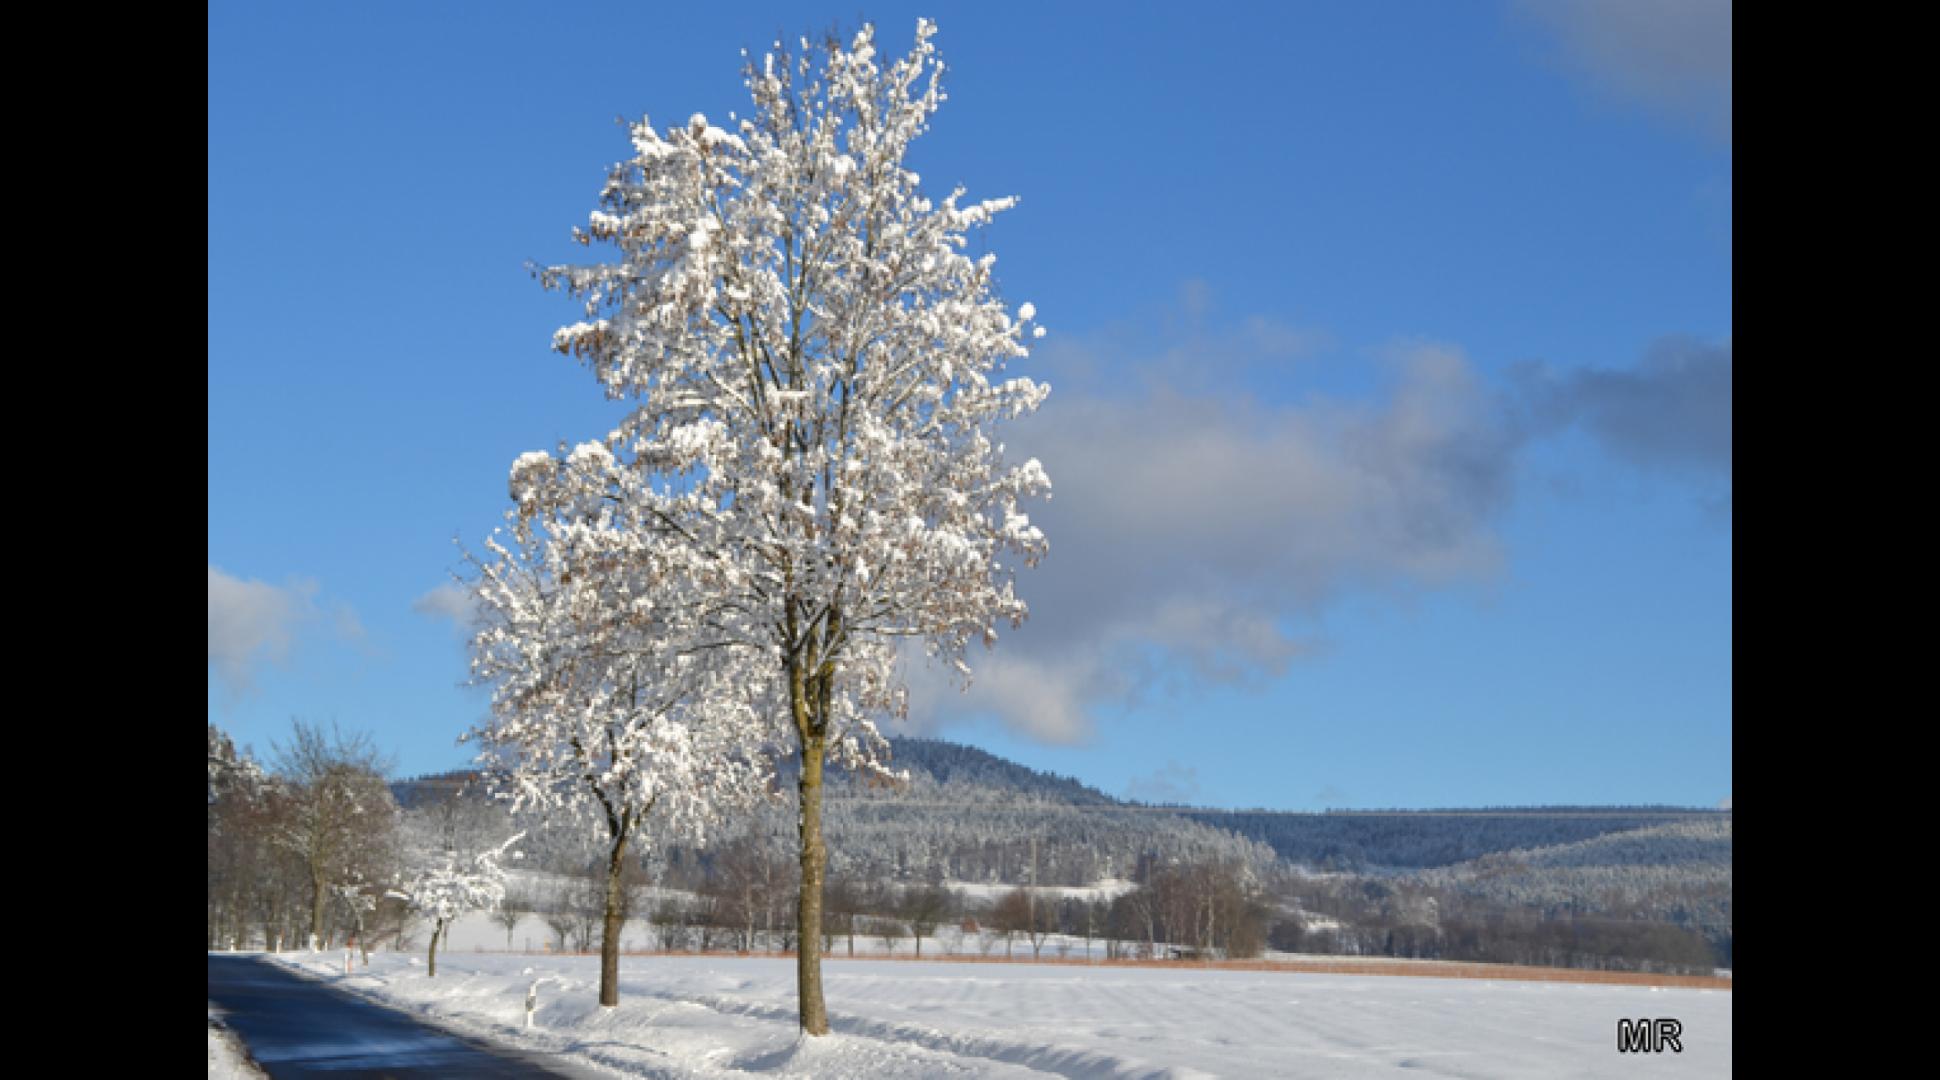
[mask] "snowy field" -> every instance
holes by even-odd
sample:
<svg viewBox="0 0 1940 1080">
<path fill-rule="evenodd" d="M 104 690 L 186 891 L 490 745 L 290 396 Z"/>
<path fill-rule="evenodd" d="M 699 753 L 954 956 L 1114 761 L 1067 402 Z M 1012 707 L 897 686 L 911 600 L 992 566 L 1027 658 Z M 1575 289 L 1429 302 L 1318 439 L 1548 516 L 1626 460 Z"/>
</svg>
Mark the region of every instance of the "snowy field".
<svg viewBox="0 0 1940 1080">
<path fill-rule="evenodd" d="M 804 1076 L 1021 1078 L 1372 1077 L 1550 1078 L 1730 1076 L 1732 1004 L 1730 991 L 1403 977 L 832 959 L 823 965 L 832 1035 L 807 1041 L 797 1035 L 792 959 L 640 956 L 622 958 L 620 1007 L 597 1007 L 598 957 L 440 953 L 438 977 L 425 976 L 422 956 L 384 952 L 346 977 L 340 952 L 280 954 L 283 963 L 388 1004 L 430 1015 L 458 1031 L 560 1055 L 622 1075 L 656 1077 Z M 1618 1053 L 1617 1020 L 1671 1016 L 1682 1023 L 1682 1053 Z M 524 1029 L 526 994 L 541 979 L 532 1029 Z"/>
</svg>

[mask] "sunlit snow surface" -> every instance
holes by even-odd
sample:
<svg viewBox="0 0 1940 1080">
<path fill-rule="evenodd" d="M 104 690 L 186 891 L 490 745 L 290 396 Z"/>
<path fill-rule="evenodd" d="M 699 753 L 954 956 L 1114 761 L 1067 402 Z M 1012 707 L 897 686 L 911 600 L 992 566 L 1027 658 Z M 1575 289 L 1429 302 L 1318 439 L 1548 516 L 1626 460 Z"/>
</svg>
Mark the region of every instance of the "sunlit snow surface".
<svg viewBox="0 0 1940 1080">
<path fill-rule="evenodd" d="M 604 1011 L 596 1005 L 598 958 L 454 954 L 441 955 L 436 979 L 401 953 L 376 953 L 369 967 L 345 978 L 340 955 L 283 954 L 282 961 L 394 1005 L 427 1010 L 457 1029 L 631 1075 L 718 1077 L 745 1075 L 880 1077 L 1492 1077 L 1723 1077 L 1731 1074 L 1732 994 L 1726 991 L 1426 978 L 831 959 L 823 966 L 832 1036 L 806 1041 L 797 1037 L 793 961 L 782 959 L 641 956 L 622 959 L 620 1007 Z M 1682 1052 L 1618 1053 L 1617 1020 L 1672 1017 L 1682 1024 Z M 542 977 L 532 1030 L 523 1030 L 526 991 Z"/>
</svg>

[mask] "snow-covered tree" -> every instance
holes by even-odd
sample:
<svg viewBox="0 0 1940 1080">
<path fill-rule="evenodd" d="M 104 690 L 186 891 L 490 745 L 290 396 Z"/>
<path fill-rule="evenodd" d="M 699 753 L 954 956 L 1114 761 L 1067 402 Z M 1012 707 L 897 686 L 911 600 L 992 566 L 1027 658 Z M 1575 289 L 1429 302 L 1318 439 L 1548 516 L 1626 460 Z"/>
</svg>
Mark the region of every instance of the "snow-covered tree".
<svg viewBox="0 0 1940 1080">
<path fill-rule="evenodd" d="M 345 912 L 352 930 L 352 934 L 366 966 L 368 966 L 371 943 L 369 939 L 372 922 L 370 917 L 376 910 L 383 891 L 381 887 L 359 882 L 333 886 L 332 892 Z"/>
<path fill-rule="evenodd" d="M 557 463 L 544 454 L 522 456 L 512 475 L 517 503 L 504 534 L 490 539 L 473 586 L 483 619 L 473 642 L 475 678 L 495 688 L 492 718 L 466 735 L 479 744 L 487 776 L 516 812 L 528 810 L 576 824 L 599 838 L 606 853 L 600 1004 L 618 1005 L 618 958 L 627 905 L 625 868 L 644 843 L 643 824 L 654 815 L 659 835 L 705 844 L 709 827 L 730 809 L 766 793 L 756 718 L 758 698 L 715 656 L 690 654 L 667 628 L 691 597 L 638 539 L 630 522 L 603 498 L 609 455 L 592 443 Z M 556 465 L 544 479 L 545 499 L 519 486 L 537 484 L 538 460 Z"/>
<path fill-rule="evenodd" d="M 494 909 L 505 894 L 505 871 L 500 862 L 523 835 L 519 833 L 484 851 L 470 855 L 450 848 L 432 855 L 409 872 L 398 889 L 390 894 L 406 901 L 410 908 L 433 922 L 433 932 L 429 943 L 428 974 L 435 977 L 437 946 L 453 920 L 469 911 Z"/>
<path fill-rule="evenodd" d="M 697 115 L 659 135 L 645 118 L 631 128 L 634 156 L 614 167 L 580 242 L 614 248 L 613 262 L 537 269 L 543 283 L 584 300 L 585 320 L 557 331 L 555 348 L 584 360 L 608 396 L 639 405 L 604 442 L 581 445 L 567 458 L 527 454 L 514 469 L 514 494 L 530 512 L 570 505 L 601 523 L 602 573 L 627 582 L 652 576 L 677 599 L 658 630 L 684 656 L 725 653 L 744 674 L 735 682 L 778 704 L 766 717 L 772 738 L 799 759 L 799 984 L 801 1029 L 826 1034 L 818 933 L 827 852 L 821 827 L 822 777 L 829 753 L 852 766 L 876 766 L 881 742 L 871 718 L 904 711 L 897 643 L 912 638 L 967 679 L 964 649 L 1027 613 L 1011 586 L 1016 563 L 1034 564 L 1047 543 L 1019 506 L 1051 486 L 1036 460 L 1007 465 L 994 426 L 1038 408 L 1049 389 L 1027 378 L 1000 378 L 1003 363 L 1024 357 L 1034 306 L 1010 310 L 995 296 L 994 255 L 966 256 L 967 235 L 1015 202 L 1007 198 L 959 206 L 962 189 L 932 202 L 904 157 L 943 99 L 929 20 L 919 20 L 911 54 L 879 67 L 872 30 L 750 62 L 744 73 L 755 111 L 726 131 Z"/>
<path fill-rule="evenodd" d="M 259 787 L 267 781 L 267 775 L 258 763 L 246 752 L 239 754 L 230 738 L 213 723 L 208 723 L 207 784 L 207 804 L 212 807 L 223 797 L 233 791 L 246 791 Z"/>
</svg>

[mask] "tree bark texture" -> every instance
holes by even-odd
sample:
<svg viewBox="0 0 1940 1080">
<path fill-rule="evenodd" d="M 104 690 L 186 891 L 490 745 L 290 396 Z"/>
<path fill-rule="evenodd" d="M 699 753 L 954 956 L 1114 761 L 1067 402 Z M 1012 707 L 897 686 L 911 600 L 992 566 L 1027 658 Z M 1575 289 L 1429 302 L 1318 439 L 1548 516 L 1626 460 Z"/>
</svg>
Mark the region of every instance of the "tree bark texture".
<svg viewBox="0 0 1940 1080">
<path fill-rule="evenodd" d="M 618 971 L 619 953 L 625 916 L 622 875 L 628 836 L 623 831 L 613 843 L 609 860 L 602 938 L 599 1004 L 604 1007 L 616 1007 L 619 1001 L 618 986 Z"/>
<path fill-rule="evenodd" d="M 823 995 L 820 964 L 823 891 L 826 857 L 821 818 L 825 745 L 819 737 L 803 740 L 799 793 L 800 797 L 801 887 L 798 905 L 798 992 L 801 1030 L 810 1035 L 826 1035 L 829 1029 Z"/>
</svg>

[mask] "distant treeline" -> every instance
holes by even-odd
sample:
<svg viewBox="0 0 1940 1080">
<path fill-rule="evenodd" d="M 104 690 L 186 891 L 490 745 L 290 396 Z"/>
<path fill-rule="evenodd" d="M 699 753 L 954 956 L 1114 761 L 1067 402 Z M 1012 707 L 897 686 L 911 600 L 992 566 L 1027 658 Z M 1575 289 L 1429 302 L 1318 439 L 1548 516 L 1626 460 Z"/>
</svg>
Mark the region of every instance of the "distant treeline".
<svg viewBox="0 0 1940 1080">
<path fill-rule="evenodd" d="M 1731 812 L 1660 806 L 1554 806 L 1306 813 L 1157 806 L 1113 798 L 1074 779 L 1027 768 L 977 749 L 932 739 L 894 739 L 894 768 L 908 771 L 908 782 L 893 788 L 832 774 L 825 809 L 832 882 L 839 882 L 845 929 L 909 921 L 902 896 L 944 882 L 990 885 L 1086 886 L 1114 878 L 1140 887 L 1111 902 L 1060 901 L 1041 912 L 1061 933 L 1112 936 L 1149 950 L 1158 942 L 1241 953 L 1264 946 L 1306 952 L 1682 971 L 1731 966 Z M 741 882 L 738 900 L 711 902 L 752 926 L 786 919 L 785 902 L 756 897 L 747 865 L 781 858 L 793 833 L 793 784 L 785 773 L 777 778 L 775 802 L 703 848 L 654 840 L 645 879 L 698 896 L 724 896 L 729 882 Z M 522 819 L 527 866 L 580 875 L 594 856 L 578 832 Z M 398 805 L 409 808 L 464 788 L 470 774 L 457 772 L 393 783 Z M 944 920 L 998 917 L 989 906 L 955 895 L 945 905 Z M 712 925 L 713 916 L 667 909 L 664 914 L 691 928 Z M 704 929 L 693 929 L 696 944 L 712 941 Z"/>
</svg>

